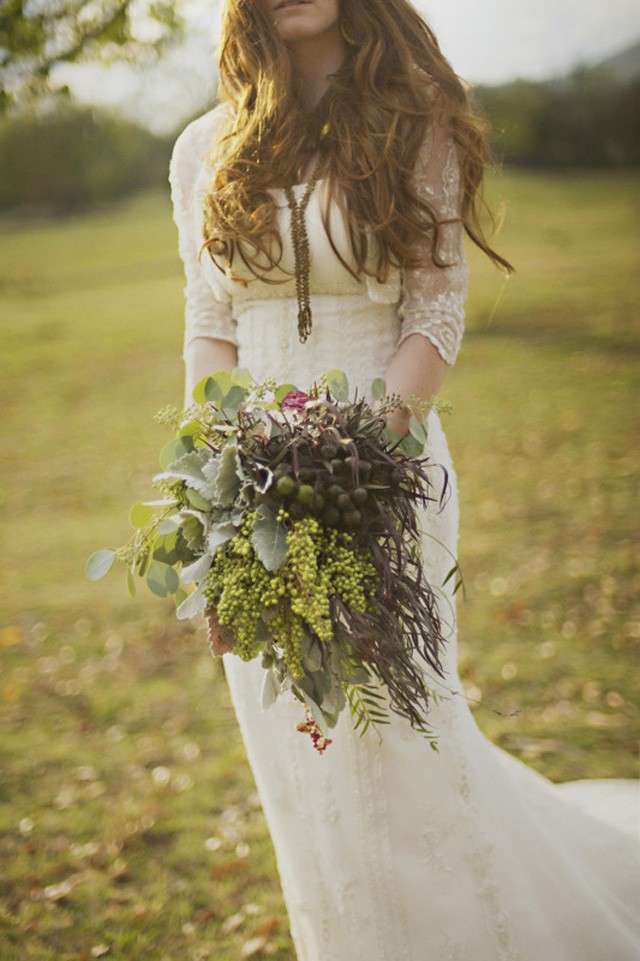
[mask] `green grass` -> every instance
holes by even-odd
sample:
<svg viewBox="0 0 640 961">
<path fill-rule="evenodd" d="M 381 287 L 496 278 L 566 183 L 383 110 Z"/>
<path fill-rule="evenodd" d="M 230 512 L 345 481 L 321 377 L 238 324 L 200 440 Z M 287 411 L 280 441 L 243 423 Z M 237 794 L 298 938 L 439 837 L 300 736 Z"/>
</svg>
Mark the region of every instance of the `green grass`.
<svg viewBox="0 0 640 961">
<path fill-rule="evenodd" d="M 293 956 L 273 855 L 219 665 L 210 658 L 202 634 L 176 622 L 171 604 L 144 594 L 130 601 L 119 573 L 94 586 L 83 578 L 84 559 L 97 547 L 126 541 L 128 504 L 151 493 L 148 479 L 167 431 L 151 419 L 158 407 L 182 401 L 182 276 L 166 191 L 67 222 L 3 223 L 0 284 L 5 344 L 0 389 L 4 434 L 0 499 L 4 540 L 0 634 L 3 774 L 0 790 L 0 960 L 68 961 L 102 956 L 119 960 L 239 959 L 245 946 L 281 961 Z M 466 341 L 443 391 L 455 409 L 443 420 L 460 482 L 462 524 L 459 556 L 468 593 L 459 599 L 461 670 L 478 722 L 489 737 L 557 781 L 586 776 L 636 776 L 639 721 L 634 679 L 640 634 L 640 574 L 632 552 L 638 476 L 638 273 L 639 175 L 571 177 L 509 173 L 491 183 L 491 198 L 506 202 L 506 224 L 494 244 L 519 270 L 508 282 L 473 250 Z"/>
</svg>

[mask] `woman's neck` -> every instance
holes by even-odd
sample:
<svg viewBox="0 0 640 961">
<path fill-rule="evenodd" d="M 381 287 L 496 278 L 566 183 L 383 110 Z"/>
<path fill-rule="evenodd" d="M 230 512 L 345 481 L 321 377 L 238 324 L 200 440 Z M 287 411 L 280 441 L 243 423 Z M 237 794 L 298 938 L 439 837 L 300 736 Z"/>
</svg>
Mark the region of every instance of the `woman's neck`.
<svg viewBox="0 0 640 961">
<path fill-rule="evenodd" d="M 331 75 L 339 69 L 344 63 L 348 50 L 337 26 L 317 36 L 297 40 L 289 45 L 291 59 L 296 80 L 298 95 L 306 110 L 313 111 L 329 87 Z"/>
</svg>

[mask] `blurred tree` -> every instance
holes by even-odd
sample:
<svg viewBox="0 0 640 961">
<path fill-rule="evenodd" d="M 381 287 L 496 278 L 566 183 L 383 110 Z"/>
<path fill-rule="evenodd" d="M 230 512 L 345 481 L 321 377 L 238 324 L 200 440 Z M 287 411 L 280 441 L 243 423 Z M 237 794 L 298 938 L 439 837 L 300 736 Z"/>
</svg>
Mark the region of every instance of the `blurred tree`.
<svg viewBox="0 0 640 961">
<path fill-rule="evenodd" d="M 152 186 L 165 186 L 171 145 L 170 139 L 156 137 L 150 131 L 107 110 L 60 101 L 54 108 L 43 111 L 22 111 L 19 115 L 0 117 L 0 212 L 15 211 L 62 216 L 114 201 L 136 190 Z"/>
<path fill-rule="evenodd" d="M 153 60 L 175 39 L 182 37 L 185 24 L 180 13 L 180 0 L 48 0 L 0 0 L 0 113 L 5 113 L 13 107 L 56 93 L 65 93 L 65 88 L 55 91 L 50 80 L 51 71 L 57 64 L 93 60 L 106 63 L 119 59 L 138 62 Z"/>
</svg>

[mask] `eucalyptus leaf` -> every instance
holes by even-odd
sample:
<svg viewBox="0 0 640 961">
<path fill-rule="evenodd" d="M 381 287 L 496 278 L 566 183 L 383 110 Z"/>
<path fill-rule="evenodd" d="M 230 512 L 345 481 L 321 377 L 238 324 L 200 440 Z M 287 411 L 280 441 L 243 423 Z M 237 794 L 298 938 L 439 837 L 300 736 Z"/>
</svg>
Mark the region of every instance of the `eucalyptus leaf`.
<svg viewBox="0 0 640 961">
<path fill-rule="evenodd" d="M 261 695 L 261 705 L 264 710 L 268 709 L 276 701 L 280 691 L 278 682 L 273 671 L 268 668 L 265 672 L 262 684 Z"/>
<path fill-rule="evenodd" d="M 419 441 L 411 434 L 406 434 L 399 445 L 399 449 L 409 457 L 414 457 L 418 456 L 423 452 L 424 444 Z"/>
<path fill-rule="evenodd" d="M 299 390 L 296 386 L 292 384 L 286 384 L 286 383 L 278 386 L 275 391 L 274 396 L 275 401 L 278 406 L 281 404 L 283 399 L 290 393 Z"/>
<path fill-rule="evenodd" d="M 207 537 L 207 550 L 212 557 L 220 547 L 231 539 L 236 533 L 236 529 L 231 522 L 225 522 L 213 525 Z"/>
<path fill-rule="evenodd" d="M 311 672 L 319 671 L 322 667 L 322 654 L 319 642 L 305 634 L 303 638 L 302 647 L 303 662 L 306 669 Z"/>
<path fill-rule="evenodd" d="M 341 370 L 336 368 L 327 371 L 324 375 L 334 399 L 346 402 L 349 398 L 349 384 L 346 374 Z"/>
<path fill-rule="evenodd" d="M 147 585 L 152 592 L 160 597 L 165 597 L 174 592 L 178 588 L 179 580 L 176 571 L 171 567 L 163 562 L 154 559 L 149 566 L 146 576 Z"/>
<path fill-rule="evenodd" d="M 176 616 L 178 620 L 184 620 L 192 618 L 202 613 L 205 609 L 207 605 L 207 601 L 201 586 L 199 587 L 187 596 L 176 608 Z"/>
<path fill-rule="evenodd" d="M 175 461 L 184 455 L 196 450 L 191 435 L 186 435 L 180 436 L 168 442 L 162 449 L 159 456 L 159 463 L 162 468 L 166 469 Z"/>
<path fill-rule="evenodd" d="M 251 541 L 257 556 L 266 569 L 272 572 L 278 570 L 286 561 L 288 552 L 287 541 L 287 529 L 276 518 L 274 514 L 263 505 L 260 514 L 255 522 L 251 537 Z"/>
<path fill-rule="evenodd" d="M 371 395 L 374 400 L 380 400 L 385 396 L 386 392 L 386 386 L 385 382 L 383 378 L 375 378 L 371 384 Z"/>
<path fill-rule="evenodd" d="M 238 493 L 240 485 L 240 479 L 238 475 L 238 465 L 235 446 L 229 445 L 224 448 L 219 458 L 215 481 L 215 493 L 217 501 L 222 507 L 231 507 Z"/>
<path fill-rule="evenodd" d="M 85 568 L 86 577 L 90 580 L 95 581 L 99 580 L 107 574 L 111 568 L 116 558 L 116 552 L 111 549 L 101 549 L 92 553 L 87 560 Z"/>
<path fill-rule="evenodd" d="M 409 429 L 412 437 L 424 446 L 427 440 L 427 433 L 424 424 L 414 415 L 410 418 Z"/>
<path fill-rule="evenodd" d="M 204 387 L 205 399 L 220 408 L 222 400 L 229 390 L 231 386 L 231 374 L 227 371 L 217 371 L 209 377 Z"/>
<path fill-rule="evenodd" d="M 221 403 L 221 409 L 228 413 L 236 413 L 246 400 L 247 392 L 245 388 L 235 383 L 225 395 Z"/>
<path fill-rule="evenodd" d="M 194 386 L 192 392 L 192 398 L 196 404 L 203 404 L 207 400 L 206 393 L 207 384 L 212 380 L 211 375 L 206 375 L 198 381 Z"/>
<path fill-rule="evenodd" d="M 184 584 L 196 583 L 202 580 L 209 570 L 212 563 L 212 557 L 208 554 L 204 554 L 188 565 L 183 567 L 181 573 L 181 579 Z"/>
<path fill-rule="evenodd" d="M 180 523 L 173 517 L 168 517 L 160 521 L 157 528 L 159 534 L 164 535 L 173 533 L 177 531 Z"/>
<path fill-rule="evenodd" d="M 136 589 L 135 578 L 131 570 L 127 568 L 127 586 L 128 592 L 131 597 L 135 597 L 136 593 Z"/>
<path fill-rule="evenodd" d="M 202 427 L 199 421 L 195 419 L 185 422 L 180 428 L 178 434 L 179 437 L 192 437 L 201 431 Z"/>
<path fill-rule="evenodd" d="M 145 528 L 153 519 L 155 515 L 154 509 L 140 502 L 133 504 L 129 512 L 129 522 L 131 526 L 137 529 Z"/>
</svg>

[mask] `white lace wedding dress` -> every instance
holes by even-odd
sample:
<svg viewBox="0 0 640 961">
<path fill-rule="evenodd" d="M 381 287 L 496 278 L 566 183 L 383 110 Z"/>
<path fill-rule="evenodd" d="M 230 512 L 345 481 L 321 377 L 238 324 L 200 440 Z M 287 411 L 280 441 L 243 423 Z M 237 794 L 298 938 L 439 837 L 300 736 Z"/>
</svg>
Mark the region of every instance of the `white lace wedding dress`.
<svg viewBox="0 0 640 961">
<path fill-rule="evenodd" d="M 359 737 L 346 710 L 324 755 L 316 753 L 307 735 L 295 731 L 303 708 L 290 694 L 265 711 L 261 706 L 262 666 L 226 653 L 223 666 L 272 839 L 299 961 L 638 961 L 640 957 L 640 893 L 639 794 L 635 780 L 586 781 L 555 785 L 484 738 L 462 696 L 452 696 L 433 709 L 433 723 L 441 738 L 438 754 L 395 713 L 390 725 Z M 270 376 L 305 387 L 321 372 L 339 366 L 365 394 L 373 378 L 382 375 L 400 339 L 415 334 L 429 338 L 449 365 L 454 363 L 461 343 L 468 276 L 460 225 L 449 225 L 442 254 L 458 256 L 455 267 L 395 272 L 385 286 L 368 279 L 359 284 L 338 262 L 326 239 L 320 216 L 327 183 L 318 183 L 306 212 L 311 251 L 312 336 L 302 345 L 297 338 L 295 281 L 273 286 L 255 279 L 242 264 L 246 285 L 219 272 L 205 251 L 199 262 L 202 196 L 210 176 L 205 160 L 225 105 L 219 105 L 186 127 L 175 143 L 169 177 L 180 251 L 186 271 L 185 354 L 197 337 L 220 337 L 237 345 L 240 364 L 259 378 Z M 443 509 L 423 515 L 425 567 L 432 584 L 440 585 L 457 552 L 459 514 L 456 476 L 439 417 L 433 410 L 428 419 L 430 455 L 448 470 L 452 489 Z M 447 130 L 433 123 L 416 167 L 419 185 L 444 214 L 457 214 L 459 178 L 456 152 Z M 450 583 L 441 591 L 441 614 L 448 627 L 448 687 L 460 691 L 456 662 L 455 600 Z M 275 188 L 286 270 L 293 270 L 288 208 L 283 190 Z M 347 255 L 347 236 L 339 204 L 330 206 L 333 234 L 340 251 Z"/>
</svg>

